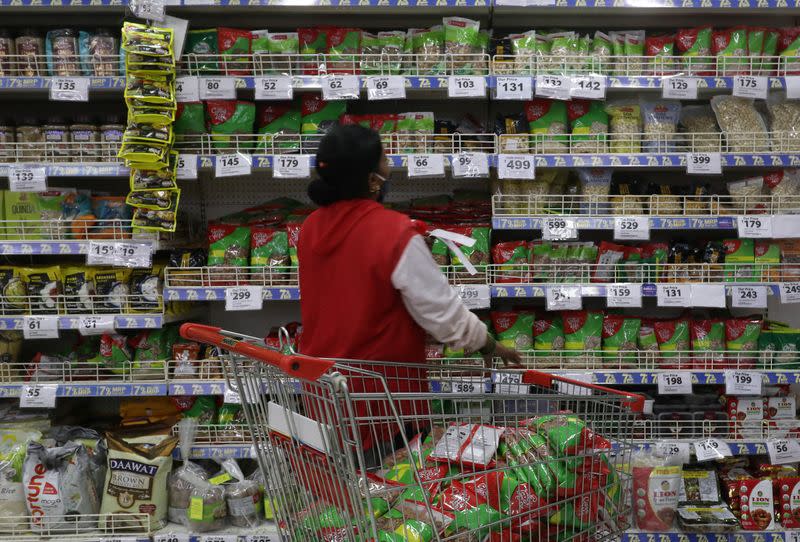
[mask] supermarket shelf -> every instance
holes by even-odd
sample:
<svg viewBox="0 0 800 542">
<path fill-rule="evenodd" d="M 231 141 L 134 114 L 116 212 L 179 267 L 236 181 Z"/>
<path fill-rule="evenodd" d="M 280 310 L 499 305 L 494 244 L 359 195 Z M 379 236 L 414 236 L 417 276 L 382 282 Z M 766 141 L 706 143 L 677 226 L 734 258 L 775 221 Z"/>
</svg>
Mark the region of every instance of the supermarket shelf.
<svg viewBox="0 0 800 542">
<path fill-rule="evenodd" d="M 657 532 L 625 532 L 621 534 L 620 542 L 789 542 L 785 532 L 771 531 L 752 532 L 742 531 L 731 533 L 713 533 L 709 532 L 703 533 Z"/>
<path fill-rule="evenodd" d="M 45 168 L 45 172 L 48 177 L 128 177 L 130 172 L 128 168 L 117 162 L 115 158 L 102 161 L 90 160 L 82 162 L 78 160 L 74 161 L 69 161 L 53 160 L 46 158 L 37 161 L 37 158 L 23 158 L 19 162 L 37 162 L 37 164 Z M 6 163 L 0 163 L 0 177 L 8 176 L 10 164 Z M 0 159 L 8 160 L 5 153 Z"/>
<path fill-rule="evenodd" d="M 70 220 L 0 220 L 0 230 L 5 238 L 0 240 L 0 255 L 76 255 L 87 254 L 90 242 L 110 243 L 123 242 L 149 245 L 151 252 L 158 249 L 160 235 L 150 232 L 139 232 L 132 234 L 132 220 L 113 220 L 88 220 L 84 221 Z"/>
<path fill-rule="evenodd" d="M 691 10 L 696 9 L 725 10 L 729 9 L 741 10 L 791 9 L 800 7 L 798 0 L 653 0 L 644 4 L 635 0 L 549 0 L 533 2 L 528 6 L 519 6 L 525 2 L 513 1 L 505 3 L 501 0 L 416 0 L 308 0 L 300 4 L 291 0 L 173 0 L 167 3 L 172 6 L 193 7 L 240 7 L 244 8 L 263 7 L 391 7 L 404 8 L 427 7 L 487 7 L 494 4 L 501 13 L 504 8 L 512 7 L 536 13 L 537 8 L 558 8 L 578 10 L 590 8 L 607 10 L 632 8 L 649 9 Z M 128 4 L 127 0 L 0 0 L 0 7 L 34 8 L 39 7 L 113 7 L 120 8 Z"/>
<path fill-rule="evenodd" d="M 254 527 L 240 528 L 229 526 L 222 530 L 203 534 L 192 533 L 187 527 L 181 525 L 169 524 L 164 528 L 152 533 L 152 542 L 199 542 L 280 542 L 284 539 L 280 536 L 277 526 L 272 521 L 266 521 Z"/>
<path fill-rule="evenodd" d="M 641 371 L 637 370 L 625 371 L 592 371 L 593 382 L 598 384 L 615 385 L 657 385 L 658 374 L 671 371 L 666 369 L 661 371 Z M 761 373 L 765 383 L 770 385 L 791 384 L 800 384 L 800 372 L 794 371 L 779 372 L 775 371 L 765 371 L 757 369 L 747 369 Z M 693 385 L 725 385 L 725 371 L 690 371 Z"/>
<path fill-rule="evenodd" d="M 606 10 L 610 11 L 640 9 L 644 11 L 666 9 L 678 11 L 707 10 L 750 10 L 791 9 L 800 6 L 797 0 L 650 0 L 643 2 L 636 0 L 531 0 L 527 6 L 525 0 L 494 0 L 495 11 L 498 15 L 507 13 L 515 14 L 519 12 L 525 13 L 538 14 L 544 9 L 561 8 L 565 10 Z"/>
<path fill-rule="evenodd" d="M 114 329 L 156 329 L 161 328 L 166 321 L 164 314 L 160 313 L 153 314 L 112 314 L 114 321 Z M 80 315 L 72 315 L 66 316 L 62 315 L 58 317 L 58 327 L 62 330 L 77 330 L 81 329 L 82 321 L 89 317 L 98 316 L 110 316 L 106 314 L 84 314 Z M 23 330 L 24 316 L 0 316 L 0 330 Z M 47 316 L 47 314 L 41 314 L 41 316 Z"/>
<path fill-rule="evenodd" d="M 0 91 L 19 90 L 45 90 L 50 88 L 54 77 L 46 76 L 26 77 L 22 76 L 16 77 L 0 77 Z M 122 90 L 124 87 L 124 77 L 89 77 L 89 88 L 92 90 Z"/>
<path fill-rule="evenodd" d="M 225 301 L 225 287 L 190 288 L 164 288 L 164 297 L 166 301 Z M 300 294 L 299 287 L 282 287 L 278 288 L 268 287 L 263 287 L 263 299 L 271 301 L 295 301 L 300 299 Z"/>
<path fill-rule="evenodd" d="M 38 541 L 51 539 L 66 540 L 72 542 L 100 542 L 113 541 L 136 542 L 150 542 L 149 529 L 149 515 L 137 513 L 107 513 L 103 514 L 88 514 L 59 516 L 54 514 L 43 516 L 12 516 L 8 515 L 3 517 L 3 536 L 8 540 L 16 542 Z M 28 527 L 32 525 L 37 526 L 35 535 Z"/>
<path fill-rule="evenodd" d="M 581 297 L 606 297 L 607 291 L 605 286 L 588 285 L 569 283 L 547 283 L 549 284 L 531 285 L 524 284 L 511 286 L 494 284 L 490 286 L 490 294 L 492 298 L 515 298 L 520 299 L 545 297 L 547 288 L 566 286 L 580 286 Z M 642 297 L 657 297 L 657 283 L 642 283 Z M 762 286 L 766 285 L 770 295 L 780 295 L 779 285 L 749 282 L 741 282 L 736 285 Z M 726 286 L 726 294 L 730 295 L 731 283 L 703 283 L 712 285 L 716 284 Z M 690 281 L 680 284 L 692 284 Z"/>
</svg>

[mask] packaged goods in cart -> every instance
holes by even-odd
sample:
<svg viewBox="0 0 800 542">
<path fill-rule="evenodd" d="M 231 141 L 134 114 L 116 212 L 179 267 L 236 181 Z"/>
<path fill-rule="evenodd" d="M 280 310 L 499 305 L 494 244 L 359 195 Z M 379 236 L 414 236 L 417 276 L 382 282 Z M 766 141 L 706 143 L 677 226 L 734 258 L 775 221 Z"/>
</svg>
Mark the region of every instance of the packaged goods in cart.
<svg viewBox="0 0 800 542">
<path fill-rule="evenodd" d="M 644 530 L 661 532 L 670 530 L 674 525 L 678 504 L 682 469 L 678 466 L 660 466 L 663 460 L 647 452 L 638 452 L 632 459 L 634 517 L 637 528 Z"/>
</svg>

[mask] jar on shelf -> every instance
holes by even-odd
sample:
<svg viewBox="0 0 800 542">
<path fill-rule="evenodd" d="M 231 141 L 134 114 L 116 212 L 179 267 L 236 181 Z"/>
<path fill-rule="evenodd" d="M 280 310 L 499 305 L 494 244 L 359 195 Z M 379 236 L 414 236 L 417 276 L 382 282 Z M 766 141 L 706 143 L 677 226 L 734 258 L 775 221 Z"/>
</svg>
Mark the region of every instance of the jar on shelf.
<svg viewBox="0 0 800 542">
<path fill-rule="evenodd" d="M 58 29 L 47 32 L 46 36 L 47 54 L 47 59 L 50 76 L 75 76 L 80 75 L 77 32 L 72 29 Z"/>
<path fill-rule="evenodd" d="M 105 77 L 115 76 L 119 74 L 119 65 L 116 61 L 116 56 L 118 53 L 118 44 L 117 40 L 108 29 L 99 29 L 88 39 L 88 66 L 92 76 Z"/>
<path fill-rule="evenodd" d="M 85 116 L 80 116 L 76 118 L 76 122 L 69 126 L 72 155 L 78 157 L 77 160 L 85 162 L 93 162 L 100 161 L 100 132 L 97 126 L 92 123 L 90 118 Z"/>
<path fill-rule="evenodd" d="M 46 143 L 46 157 L 54 161 L 61 162 L 71 161 L 72 154 L 71 151 L 69 127 L 61 118 L 54 117 L 49 119 L 42 128 L 44 139 Z"/>
<path fill-rule="evenodd" d="M 101 145 L 100 146 L 100 153 L 102 156 L 102 161 L 112 162 L 117 160 L 116 155 L 120 147 L 125 129 L 125 125 L 121 123 L 119 117 L 111 116 L 104 120 L 103 124 L 99 128 Z"/>
<path fill-rule="evenodd" d="M 44 53 L 44 41 L 40 33 L 32 29 L 27 28 L 22 30 L 20 34 L 15 40 L 15 46 L 17 58 L 16 74 L 20 76 L 31 77 L 44 75 L 43 65 Z"/>
<path fill-rule="evenodd" d="M 6 77 L 14 75 L 11 56 L 15 54 L 14 40 L 12 38 L 10 32 L 6 29 L 0 28 L 0 77 Z"/>
<path fill-rule="evenodd" d="M 16 129 L 16 138 L 18 149 L 18 159 L 23 162 L 28 161 L 41 161 L 44 157 L 44 137 L 42 127 L 38 125 L 36 119 L 25 119 Z"/>
<path fill-rule="evenodd" d="M 15 154 L 14 145 L 16 138 L 15 128 L 11 125 L 0 121 L 0 162 L 11 162 L 15 161 Z"/>
</svg>

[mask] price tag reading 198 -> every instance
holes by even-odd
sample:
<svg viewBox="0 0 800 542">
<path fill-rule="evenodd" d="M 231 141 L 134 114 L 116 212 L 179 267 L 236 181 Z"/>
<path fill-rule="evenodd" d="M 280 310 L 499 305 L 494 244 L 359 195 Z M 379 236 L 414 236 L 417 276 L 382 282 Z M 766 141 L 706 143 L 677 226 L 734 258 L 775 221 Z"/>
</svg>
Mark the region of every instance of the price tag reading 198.
<svg viewBox="0 0 800 542">
<path fill-rule="evenodd" d="M 498 157 L 498 178 L 505 179 L 534 180 L 535 176 L 534 156 L 527 154 L 500 154 Z"/>
<path fill-rule="evenodd" d="M 676 394 L 683 395 L 688 395 L 692 394 L 692 377 L 690 372 L 678 371 L 677 372 L 659 373 L 657 378 L 658 390 L 659 395 L 672 395 Z"/>
</svg>

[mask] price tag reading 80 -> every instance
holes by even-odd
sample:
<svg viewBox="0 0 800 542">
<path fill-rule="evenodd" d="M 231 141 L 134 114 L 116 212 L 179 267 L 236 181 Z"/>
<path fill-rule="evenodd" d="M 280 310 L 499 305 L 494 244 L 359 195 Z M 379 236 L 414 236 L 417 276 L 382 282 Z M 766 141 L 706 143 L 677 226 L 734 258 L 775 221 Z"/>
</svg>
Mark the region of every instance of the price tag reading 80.
<svg viewBox="0 0 800 542">
<path fill-rule="evenodd" d="M 236 99 L 235 79 L 232 77 L 199 77 L 199 95 L 201 100 L 226 99 Z"/>
</svg>

